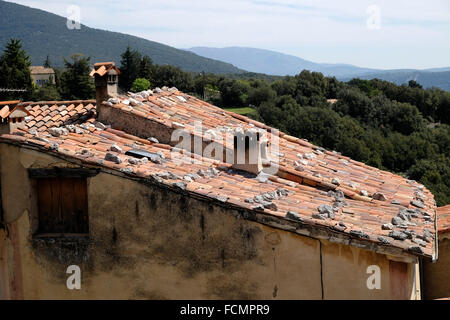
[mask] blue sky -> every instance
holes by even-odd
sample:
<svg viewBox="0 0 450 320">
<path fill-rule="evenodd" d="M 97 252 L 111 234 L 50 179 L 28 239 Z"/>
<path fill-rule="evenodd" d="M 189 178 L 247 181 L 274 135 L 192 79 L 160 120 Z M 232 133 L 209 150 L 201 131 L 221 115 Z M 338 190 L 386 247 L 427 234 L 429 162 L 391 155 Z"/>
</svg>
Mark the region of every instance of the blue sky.
<svg viewBox="0 0 450 320">
<path fill-rule="evenodd" d="M 68 15 L 67 8 L 72 5 L 79 5 L 81 14 L 80 20 L 84 24 L 91 27 L 131 34 L 179 48 L 187 48 L 195 46 L 210 46 L 214 47 L 243 46 L 273 50 L 298 56 L 315 62 L 346 63 L 367 67 L 384 69 L 397 68 L 426 68 L 450 66 L 450 0 L 369 0 L 342 0 L 338 1 L 326 0 L 206 0 L 127 0 L 38 0 L 12 1 L 13 2 L 52 12 L 64 16 Z"/>
</svg>

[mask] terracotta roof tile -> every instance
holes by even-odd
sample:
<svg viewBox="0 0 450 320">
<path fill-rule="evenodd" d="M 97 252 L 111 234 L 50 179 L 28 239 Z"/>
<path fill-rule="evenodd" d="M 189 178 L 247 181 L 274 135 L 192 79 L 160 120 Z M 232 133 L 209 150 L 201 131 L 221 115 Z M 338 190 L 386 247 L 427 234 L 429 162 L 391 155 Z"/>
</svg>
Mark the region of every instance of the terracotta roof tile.
<svg viewBox="0 0 450 320">
<path fill-rule="evenodd" d="M 53 69 L 51 68 L 46 68 L 42 66 L 31 66 L 30 68 L 31 74 L 35 75 L 36 74 L 53 74 L 55 73 Z"/>
<path fill-rule="evenodd" d="M 450 231 L 450 204 L 446 206 L 437 208 L 437 220 L 439 233 L 445 233 Z"/>
<path fill-rule="evenodd" d="M 28 129 L 48 130 L 53 126 L 61 126 L 76 123 L 80 123 L 92 117 L 95 117 L 96 111 L 94 100 L 88 100 L 84 101 L 61 101 L 39 102 L 25 102 L 20 104 L 26 108 L 30 113 L 30 116 L 26 118 L 26 124 Z M 79 118 L 84 116 L 82 120 Z"/>
</svg>

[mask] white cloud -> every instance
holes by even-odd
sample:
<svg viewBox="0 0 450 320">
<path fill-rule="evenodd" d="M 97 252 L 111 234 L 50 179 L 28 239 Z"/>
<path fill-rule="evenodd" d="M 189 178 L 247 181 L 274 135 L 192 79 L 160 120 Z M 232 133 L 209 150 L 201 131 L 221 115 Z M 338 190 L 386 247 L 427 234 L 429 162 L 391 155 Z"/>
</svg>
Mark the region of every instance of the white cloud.
<svg viewBox="0 0 450 320">
<path fill-rule="evenodd" d="M 82 10 L 82 23 L 92 27 L 132 34 L 180 48 L 186 48 L 194 46 L 244 46 L 264 48 L 292 54 L 318 62 L 341 62 L 380 68 L 411 67 L 420 68 L 450 65 L 450 36 L 450 3 L 446 0 L 429 0 L 425 3 L 418 0 L 400 1 L 374 0 L 344 0 L 340 1 L 310 0 L 297 1 L 291 0 L 259 0 L 195 1 L 169 0 L 97 1 L 79 0 L 43 1 L 29 0 L 14 2 L 46 10 L 65 16 L 67 7 L 73 4 L 79 5 Z M 367 15 L 366 10 L 369 5 L 379 5 L 381 12 L 381 28 L 377 30 L 369 30 L 366 25 Z"/>
</svg>

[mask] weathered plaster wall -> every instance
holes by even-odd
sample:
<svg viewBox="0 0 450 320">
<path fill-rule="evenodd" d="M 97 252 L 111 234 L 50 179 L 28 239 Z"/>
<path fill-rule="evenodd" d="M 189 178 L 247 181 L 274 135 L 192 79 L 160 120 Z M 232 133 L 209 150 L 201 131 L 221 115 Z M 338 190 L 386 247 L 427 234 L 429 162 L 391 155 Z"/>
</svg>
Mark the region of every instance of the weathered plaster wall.
<svg viewBox="0 0 450 320">
<path fill-rule="evenodd" d="M 37 84 L 39 80 L 40 81 L 44 81 L 48 82 L 52 84 L 54 84 L 54 80 L 55 76 L 56 75 L 48 73 L 50 74 L 33 74 L 31 75 L 33 82 Z"/>
<path fill-rule="evenodd" d="M 16 231 L 14 239 L 5 241 L 0 236 L 0 254 L 5 248 L 12 251 L 8 264 L 10 286 L 20 293 L 10 296 L 18 298 L 22 291 L 24 299 L 140 299 L 274 299 L 346 299 L 392 299 L 389 263 L 385 256 L 356 248 L 313 239 L 262 225 L 242 218 L 241 212 L 188 197 L 183 194 L 104 173 L 88 179 L 90 243 L 79 240 L 62 243 L 31 239 L 36 208 L 33 184 L 28 178 L 26 168 L 33 167 L 63 166 L 68 164 L 50 156 L 0 143 L 0 153 L 9 155 L 0 159 L 7 171 L 2 170 L 2 185 L 7 186 L 5 210 L 9 223 Z M 66 287 L 66 268 L 73 263 L 82 268 L 82 289 L 70 291 Z M 377 264 L 381 267 L 382 290 L 367 290 L 367 265 Z M 19 268 L 24 280 L 11 284 L 11 274 Z M 405 278 L 411 282 L 413 277 L 406 273 Z M 403 291 L 410 294 L 409 288 Z"/>
<path fill-rule="evenodd" d="M 381 255 L 371 251 L 363 250 L 343 244 L 337 244 L 326 241 L 322 241 L 322 266 L 324 289 L 324 299 L 420 299 L 420 290 L 418 274 L 418 264 L 410 264 L 388 260 L 385 255 Z M 375 289 L 369 290 L 367 286 L 367 280 L 372 273 L 367 273 L 368 266 L 378 266 L 380 269 L 381 283 L 381 290 Z M 392 265 L 400 266 L 399 270 L 393 271 Z"/>
<path fill-rule="evenodd" d="M 9 277 L 8 273 L 9 269 L 8 264 L 8 254 L 7 250 L 8 246 L 7 243 L 7 239 L 5 230 L 0 229 L 0 300 L 10 298 L 9 287 L 9 280 L 8 282 Z"/>
<path fill-rule="evenodd" d="M 424 289 L 425 299 L 431 299 L 446 298 L 450 297 L 450 233 L 445 234 L 441 234 L 439 238 L 439 256 L 437 262 L 434 263 L 430 262 L 424 262 Z"/>
</svg>

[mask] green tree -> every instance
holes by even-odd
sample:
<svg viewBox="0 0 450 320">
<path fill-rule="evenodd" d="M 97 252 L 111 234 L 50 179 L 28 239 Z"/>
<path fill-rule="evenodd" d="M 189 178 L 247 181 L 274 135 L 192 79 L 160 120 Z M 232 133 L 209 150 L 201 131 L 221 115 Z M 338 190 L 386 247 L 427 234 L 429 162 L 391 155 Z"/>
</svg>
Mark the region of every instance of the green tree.
<svg viewBox="0 0 450 320">
<path fill-rule="evenodd" d="M 5 49 L 3 54 L 0 58 L 0 88 L 19 89 L 28 90 L 25 92 L 0 92 L 0 100 L 21 99 L 25 99 L 29 98 L 32 92 L 32 82 L 30 69 L 31 63 L 30 58 L 22 48 L 22 44 L 20 40 L 14 39 L 10 39 Z"/>
<path fill-rule="evenodd" d="M 67 100 L 84 99 L 91 99 L 95 97 L 95 92 L 93 80 L 89 75 L 91 70 L 90 63 L 90 57 L 85 58 L 80 54 L 75 54 L 71 56 L 72 63 L 64 58 L 65 66 L 65 71 L 62 73 L 60 81 L 61 86 L 60 90 L 62 98 Z"/>
<path fill-rule="evenodd" d="M 46 60 L 44 62 L 43 66 L 46 68 L 51 68 L 51 64 L 52 65 L 50 60 L 49 55 L 47 55 Z"/>
<path fill-rule="evenodd" d="M 147 79 L 143 78 L 137 78 L 133 83 L 131 90 L 133 92 L 139 92 L 143 91 L 148 90 L 150 86 L 150 82 Z"/>
<path fill-rule="evenodd" d="M 250 91 L 250 87 L 247 82 L 236 80 L 228 79 L 224 79 L 220 81 L 218 86 L 221 94 L 222 105 L 228 107 L 234 107 L 245 106 L 248 95 L 249 89 Z"/>
<path fill-rule="evenodd" d="M 120 69 L 121 73 L 119 79 L 119 86 L 125 91 L 129 91 L 135 79 L 139 77 L 140 70 L 141 64 L 141 54 L 136 50 L 132 50 L 129 45 L 125 52 L 121 56 L 121 64 Z"/>
<path fill-rule="evenodd" d="M 274 100 L 276 96 L 276 92 L 269 86 L 267 82 L 259 80 L 251 82 L 247 102 L 249 105 L 258 106 L 263 102 L 268 101 Z"/>
<path fill-rule="evenodd" d="M 413 80 L 411 80 L 408 82 L 408 86 L 412 88 L 418 88 L 422 89 L 423 88 L 422 85 L 421 85 L 417 82 Z"/>
<path fill-rule="evenodd" d="M 161 66 L 155 66 L 153 72 L 152 85 L 155 87 L 161 87 L 165 86 L 170 87 L 175 87 L 180 90 L 188 93 L 194 91 L 194 85 L 193 78 L 191 74 L 183 71 L 179 68 L 174 66 L 168 65 L 163 65 Z"/>
<path fill-rule="evenodd" d="M 142 59 L 140 65 L 138 76 L 140 78 L 144 78 L 150 81 L 152 80 L 153 66 L 153 62 L 151 58 L 147 55 L 145 55 Z"/>
<path fill-rule="evenodd" d="M 433 194 L 438 205 L 443 206 L 450 203 L 450 158 L 440 155 L 442 156 L 437 156 L 431 159 L 425 159 L 417 161 L 407 172 L 409 178 L 419 181 L 428 187 Z"/>
<path fill-rule="evenodd" d="M 60 100 L 61 98 L 60 93 L 59 95 L 58 88 L 53 84 L 46 83 L 42 87 L 36 86 L 33 92 L 33 94 L 31 98 L 32 101 L 53 101 Z"/>
</svg>

